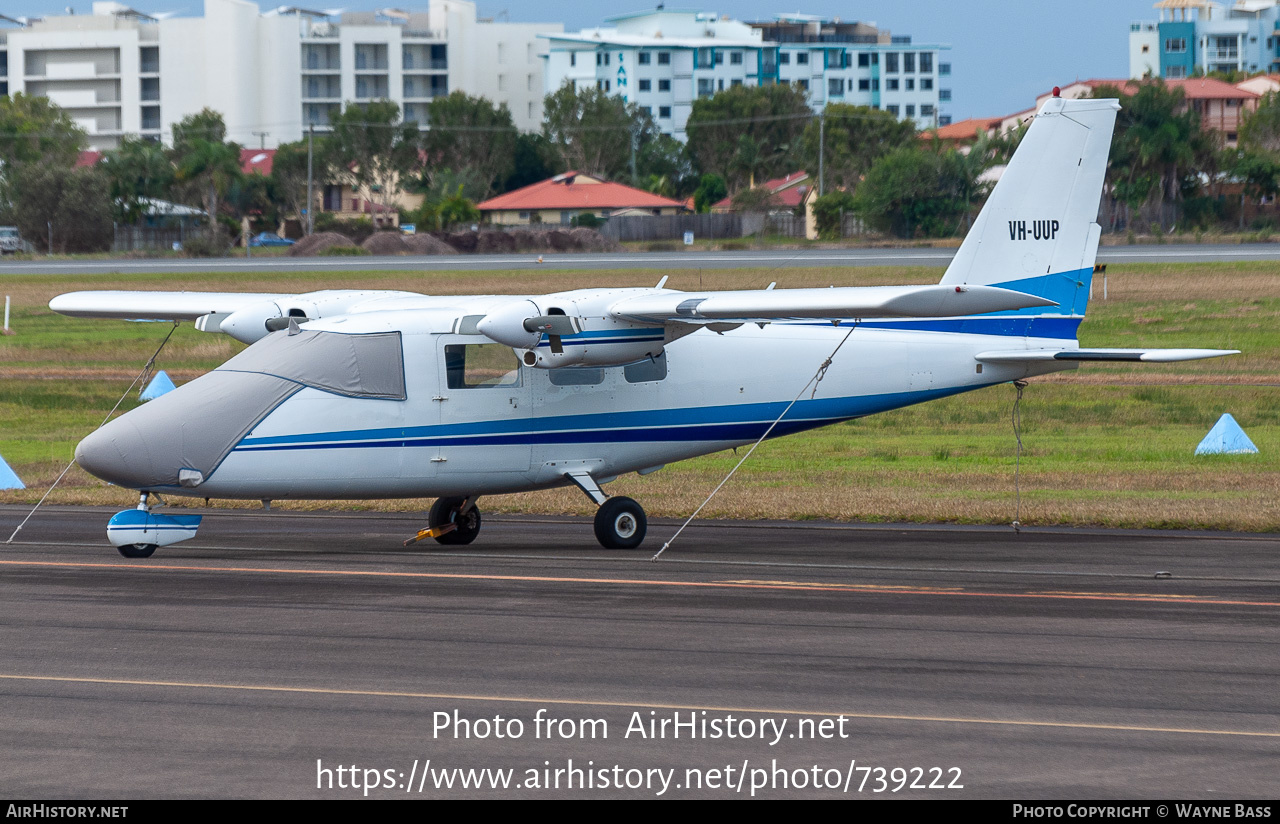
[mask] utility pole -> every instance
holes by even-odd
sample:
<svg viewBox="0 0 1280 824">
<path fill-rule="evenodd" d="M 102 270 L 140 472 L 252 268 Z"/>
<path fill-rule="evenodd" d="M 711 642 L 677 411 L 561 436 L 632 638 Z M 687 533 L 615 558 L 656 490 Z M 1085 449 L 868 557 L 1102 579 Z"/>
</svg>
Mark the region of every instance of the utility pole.
<svg viewBox="0 0 1280 824">
<path fill-rule="evenodd" d="M 637 178 L 636 155 L 638 134 L 632 130 L 630 144 L 630 166 L 631 184 L 635 187 L 638 183 Z"/>
<path fill-rule="evenodd" d="M 307 185 L 306 228 L 306 235 L 312 235 L 314 228 L 314 219 L 313 214 L 314 208 L 313 185 L 313 157 L 314 135 L 314 124 L 309 125 L 308 140 Z"/>
<path fill-rule="evenodd" d="M 252 134 L 259 137 L 260 141 L 260 150 L 265 150 L 265 137 L 270 133 L 266 131 L 253 131 Z"/>
<path fill-rule="evenodd" d="M 825 142 L 825 104 L 819 116 L 820 125 L 819 144 L 819 162 L 818 181 L 819 197 L 824 196 L 824 164 Z"/>
</svg>

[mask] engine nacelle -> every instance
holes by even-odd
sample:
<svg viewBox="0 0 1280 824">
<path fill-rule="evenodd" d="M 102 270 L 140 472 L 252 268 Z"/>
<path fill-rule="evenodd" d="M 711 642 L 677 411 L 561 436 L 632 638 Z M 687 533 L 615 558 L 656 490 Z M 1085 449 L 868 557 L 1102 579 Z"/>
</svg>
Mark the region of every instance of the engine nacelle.
<svg viewBox="0 0 1280 824">
<path fill-rule="evenodd" d="M 548 341 L 534 348 L 515 351 L 525 365 L 536 368 L 549 369 L 574 366 L 601 367 L 625 365 L 649 358 L 656 358 L 663 353 L 664 339 L 659 329 L 657 337 L 645 341 L 631 340 L 619 342 L 576 342 L 574 338 L 562 338 L 561 351 L 556 353 Z"/>
<path fill-rule="evenodd" d="M 271 331 L 267 326 L 267 322 L 285 317 L 280 307 L 275 301 L 266 302 L 250 305 L 236 311 L 221 320 L 218 330 L 244 343 L 251 344 L 264 337 Z"/>
<path fill-rule="evenodd" d="M 530 331 L 525 328 L 525 321 L 542 314 L 536 305 L 531 300 L 520 300 L 503 305 L 489 313 L 477 323 L 476 330 L 492 340 L 506 345 L 518 350 L 529 349 L 537 346 L 543 335 L 542 331 Z"/>
<path fill-rule="evenodd" d="M 490 312 L 476 324 L 476 330 L 490 339 L 511 347 L 526 366 L 544 369 L 576 366 L 597 367 L 624 365 L 660 355 L 669 336 L 663 325 L 633 322 L 605 317 L 603 309 L 582 298 L 581 293 L 574 293 L 574 297 L 564 294 L 512 301 Z"/>
</svg>

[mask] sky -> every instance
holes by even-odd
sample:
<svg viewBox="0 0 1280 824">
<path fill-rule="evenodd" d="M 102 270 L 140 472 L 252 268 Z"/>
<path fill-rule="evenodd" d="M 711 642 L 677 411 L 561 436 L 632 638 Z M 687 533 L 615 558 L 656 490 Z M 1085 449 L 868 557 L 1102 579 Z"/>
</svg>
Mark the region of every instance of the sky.
<svg viewBox="0 0 1280 824">
<path fill-rule="evenodd" d="M 956 120 L 978 116 L 1002 116 L 1032 107 L 1037 95 L 1074 80 L 1095 77 L 1124 78 L 1128 72 L 1128 24 L 1134 20 L 1158 20 L 1152 0 L 1075 0 L 1069 3 L 1049 3 L 1042 0 L 862 0 L 858 2 L 807 0 L 796 8 L 789 0 L 712 0 L 704 4 L 674 1 L 667 7 L 713 11 L 743 20 L 769 19 L 777 13 L 796 12 L 872 22 L 899 35 L 911 35 L 914 42 L 951 45 L 950 55 L 940 60 L 952 63 L 950 112 Z M 562 22 L 569 31 L 601 25 L 602 4 L 596 0 L 477 0 L 479 15 L 518 22 Z M 60 14 L 69 5 L 78 13 L 90 13 L 91 0 L 0 0 L 0 13 L 11 16 Z M 201 0 L 136 0 L 132 6 L 148 13 L 171 12 L 189 15 L 202 13 Z M 330 8 L 345 2 L 352 11 L 387 6 L 424 10 L 427 3 L 410 0 L 325 0 L 314 5 Z M 609 14 L 641 10 L 656 5 L 656 0 L 619 1 Z M 281 0 L 260 2 L 263 11 L 276 6 Z"/>
</svg>

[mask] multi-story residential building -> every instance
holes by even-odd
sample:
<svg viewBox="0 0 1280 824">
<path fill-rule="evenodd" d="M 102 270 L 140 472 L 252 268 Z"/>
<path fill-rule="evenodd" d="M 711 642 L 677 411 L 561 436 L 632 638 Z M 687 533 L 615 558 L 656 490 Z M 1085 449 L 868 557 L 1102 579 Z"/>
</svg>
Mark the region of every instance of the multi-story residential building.
<svg viewBox="0 0 1280 824">
<path fill-rule="evenodd" d="M 1239 0 L 1228 6 L 1209 0 L 1161 0 L 1152 7 L 1160 11 L 1160 21 L 1138 21 L 1130 24 L 1130 77 L 1136 79 L 1149 76 L 1178 79 L 1215 71 L 1252 73 L 1276 71 L 1280 66 L 1280 0 Z"/>
<path fill-rule="evenodd" d="M 951 47 L 940 44 L 913 44 L 911 36 L 896 36 L 869 23 L 826 20 L 812 15 L 778 15 L 774 21 L 749 24 L 763 35 L 764 40 L 777 45 L 778 82 L 796 83 L 809 90 L 812 107 L 817 111 L 827 103 L 841 102 L 883 109 L 899 117 L 914 120 L 921 129 L 950 124 L 951 116 L 943 111 L 951 101 L 950 63 L 940 59 Z"/>
<path fill-rule="evenodd" d="M 159 19 L 112 2 L 94 2 L 92 14 L 58 16 L 0 30 L 0 93 L 44 95 L 67 110 L 88 133 L 92 149 L 113 148 L 125 134 L 167 140 L 172 124 L 207 107 L 223 113 L 230 139 L 251 146 L 272 146 L 301 138 L 310 126 L 324 130 L 343 105 L 388 98 L 401 106 L 404 118 L 425 124 L 427 103 L 456 89 L 507 104 L 519 129 L 537 129 L 541 122 L 542 68 L 537 33 L 563 27 L 559 24 L 508 24 L 476 19 L 475 3 L 464 0 L 431 0 L 426 11 L 348 12 L 335 16 L 286 6 L 263 13 L 256 4 L 242 0 L 204 0 L 204 16 Z"/>
<path fill-rule="evenodd" d="M 796 84 L 807 90 L 815 112 L 834 101 L 879 107 L 926 127 L 950 121 L 938 108 L 950 99 L 950 90 L 940 87 L 950 73 L 950 65 L 937 59 L 948 45 L 911 45 L 909 37 L 895 37 L 866 23 L 844 23 L 801 15 L 786 15 L 765 23 L 745 23 L 714 13 L 660 9 L 608 18 L 607 26 L 574 33 L 543 33 L 550 44 L 545 73 L 547 94 L 569 81 L 575 88 L 594 87 L 619 96 L 648 110 L 661 130 L 683 140 L 693 101 L 738 85 L 753 86 L 784 82 Z"/>
</svg>

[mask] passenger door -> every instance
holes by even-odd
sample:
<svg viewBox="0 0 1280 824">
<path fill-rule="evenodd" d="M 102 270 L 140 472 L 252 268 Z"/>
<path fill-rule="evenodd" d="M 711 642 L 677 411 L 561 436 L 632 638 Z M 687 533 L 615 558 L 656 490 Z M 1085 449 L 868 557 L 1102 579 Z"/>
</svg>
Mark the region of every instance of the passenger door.
<svg viewBox="0 0 1280 824">
<path fill-rule="evenodd" d="M 487 476 L 496 473 L 527 473 L 530 467 L 532 438 L 532 410 L 527 369 L 521 365 L 510 347 L 489 342 L 477 335 L 440 335 L 437 349 L 439 385 L 436 403 L 439 408 L 441 470 L 451 476 L 478 474 Z"/>
</svg>

